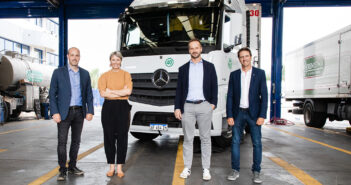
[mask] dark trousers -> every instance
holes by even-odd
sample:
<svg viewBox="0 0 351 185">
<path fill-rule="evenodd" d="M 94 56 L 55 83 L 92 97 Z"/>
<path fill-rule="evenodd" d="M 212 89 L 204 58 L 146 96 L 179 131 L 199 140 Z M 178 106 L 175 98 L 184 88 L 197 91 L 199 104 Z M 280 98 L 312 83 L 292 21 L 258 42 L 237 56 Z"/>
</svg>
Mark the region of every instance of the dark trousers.
<svg viewBox="0 0 351 185">
<path fill-rule="evenodd" d="M 66 166 L 67 156 L 66 147 L 69 129 L 71 126 L 71 142 L 69 155 L 70 159 L 69 166 L 71 168 L 76 166 L 77 158 L 78 153 L 80 144 L 81 136 L 83 125 L 84 119 L 82 111 L 82 109 L 77 109 L 73 110 L 70 110 L 66 119 L 57 124 L 58 128 L 58 145 L 57 149 L 58 155 L 58 162 L 60 167 L 60 171 L 65 170 L 66 170 Z"/>
<path fill-rule="evenodd" d="M 126 156 L 128 143 L 129 120 L 130 106 L 127 100 L 105 100 L 103 106 L 101 115 L 101 119 L 103 128 L 104 136 L 104 144 L 105 152 L 108 164 L 115 164 L 116 154 L 117 152 L 117 164 L 124 164 Z M 115 147 L 117 142 L 117 148 Z"/>
</svg>

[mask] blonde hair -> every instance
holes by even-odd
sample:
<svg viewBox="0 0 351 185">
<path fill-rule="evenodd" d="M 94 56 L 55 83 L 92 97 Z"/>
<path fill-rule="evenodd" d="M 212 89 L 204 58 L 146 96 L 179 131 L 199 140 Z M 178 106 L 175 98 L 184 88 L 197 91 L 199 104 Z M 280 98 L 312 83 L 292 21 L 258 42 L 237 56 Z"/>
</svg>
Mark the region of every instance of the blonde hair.
<svg viewBox="0 0 351 185">
<path fill-rule="evenodd" d="M 116 51 L 115 51 L 111 53 L 109 59 L 111 60 L 112 57 L 115 56 L 121 59 L 122 61 L 123 57 L 122 54 L 120 52 Z"/>
</svg>

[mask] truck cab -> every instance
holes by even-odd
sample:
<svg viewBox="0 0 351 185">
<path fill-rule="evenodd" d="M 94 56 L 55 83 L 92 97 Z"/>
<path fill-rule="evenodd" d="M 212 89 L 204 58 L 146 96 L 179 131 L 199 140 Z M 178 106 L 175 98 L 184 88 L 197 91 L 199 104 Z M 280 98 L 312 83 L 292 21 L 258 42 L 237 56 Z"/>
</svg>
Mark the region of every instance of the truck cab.
<svg viewBox="0 0 351 185">
<path fill-rule="evenodd" d="M 190 60 L 188 49 L 188 40 L 195 38 L 199 39 L 202 45 L 203 51 L 201 57 L 215 65 L 218 79 L 218 104 L 213 113 L 211 135 L 223 144 L 230 142 L 231 131 L 226 122 L 226 98 L 229 74 L 240 67 L 236 53 L 241 47 L 250 46 L 254 54 L 253 58 L 259 59 L 259 31 L 260 5 L 251 5 L 252 9 L 258 10 L 259 14 L 251 20 L 250 11 L 242 0 L 193 0 L 189 1 L 179 0 L 173 1 L 159 0 L 153 1 L 135 0 L 119 18 L 117 50 L 123 54 L 122 68 L 131 74 L 133 83 L 133 90 L 129 100 L 132 107 L 130 133 L 138 139 L 147 140 L 153 139 L 162 134 L 183 134 L 181 122 L 174 117 L 174 101 L 176 93 L 178 72 L 178 68 Z M 247 26 L 255 26 L 255 29 L 247 29 Z M 252 34 L 256 38 L 248 39 Z M 194 132 L 198 136 L 198 129 Z"/>
</svg>

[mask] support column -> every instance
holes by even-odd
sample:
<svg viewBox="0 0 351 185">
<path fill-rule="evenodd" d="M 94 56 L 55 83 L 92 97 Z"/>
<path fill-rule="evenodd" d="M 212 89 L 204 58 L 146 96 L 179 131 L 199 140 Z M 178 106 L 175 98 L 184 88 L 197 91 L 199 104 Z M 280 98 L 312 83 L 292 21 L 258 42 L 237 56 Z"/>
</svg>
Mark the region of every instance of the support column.
<svg viewBox="0 0 351 185">
<path fill-rule="evenodd" d="M 270 119 L 275 118 L 281 118 L 281 90 L 282 68 L 282 47 L 283 25 L 283 7 L 285 0 L 273 0 L 273 11 L 272 44 L 272 57 L 271 80 L 271 94 L 270 115 Z"/>
<path fill-rule="evenodd" d="M 59 67 L 63 66 L 67 64 L 67 59 L 66 54 L 67 56 L 68 38 L 68 21 L 66 13 L 65 6 L 62 4 L 60 4 L 59 11 Z"/>
</svg>

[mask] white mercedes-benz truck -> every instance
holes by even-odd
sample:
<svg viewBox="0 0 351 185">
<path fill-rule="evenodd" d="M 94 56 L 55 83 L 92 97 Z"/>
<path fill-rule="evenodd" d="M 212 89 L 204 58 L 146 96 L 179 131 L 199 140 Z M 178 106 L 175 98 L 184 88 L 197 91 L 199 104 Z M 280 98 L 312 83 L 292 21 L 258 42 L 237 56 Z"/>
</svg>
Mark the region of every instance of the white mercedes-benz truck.
<svg viewBox="0 0 351 185">
<path fill-rule="evenodd" d="M 285 96 L 286 100 L 294 101 L 293 104 L 296 108 L 289 111 L 295 114 L 304 114 L 304 121 L 307 126 L 321 128 L 324 126 L 327 118 L 331 121 L 338 120 L 336 121 L 348 120 L 351 124 L 351 25 L 308 44 L 298 49 L 287 54 L 284 61 L 285 73 Z"/>
<path fill-rule="evenodd" d="M 188 40 L 195 38 L 199 39 L 203 48 L 202 57 L 215 65 L 218 78 L 218 104 L 213 113 L 211 134 L 218 145 L 225 145 L 231 142 L 231 131 L 226 122 L 226 96 L 230 72 L 239 68 L 240 64 L 237 58 L 237 51 L 241 48 L 247 46 L 251 48 L 255 62 L 259 64 L 260 52 L 260 24 L 261 10 L 259 4 L 245 5 L 244 0 L 139 0 L 135 0 L 119 18 L 117 50 L 121 51 L 123 57 L 122 68 L 131 73 L 133 84 L 133 91 L 129 99 L 132 106 L 130 131 L 133 136 L 142 140 L 151 140 L 162 134 L 183 134 L 181 122 L 174 117 L 174 102 L 176 90 L 178 68 L 190 60 L 188 49 Z"/>
</svg>

